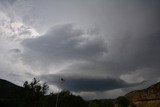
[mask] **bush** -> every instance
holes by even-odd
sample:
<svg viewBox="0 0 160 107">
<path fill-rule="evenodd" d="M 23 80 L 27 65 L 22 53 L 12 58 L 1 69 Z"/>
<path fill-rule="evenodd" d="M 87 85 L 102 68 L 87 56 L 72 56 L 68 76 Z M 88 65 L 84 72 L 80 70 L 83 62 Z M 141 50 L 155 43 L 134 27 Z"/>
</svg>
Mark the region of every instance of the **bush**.
<svg viewBox="0 0 160 107">
<path fill-rule="evenodd" d="M 130 101 L 125 97 L 121 97 L 123 96 L 119 97 L 115 100 L 115 107 L 128 107 L 130 105 Z"/>
</svg>

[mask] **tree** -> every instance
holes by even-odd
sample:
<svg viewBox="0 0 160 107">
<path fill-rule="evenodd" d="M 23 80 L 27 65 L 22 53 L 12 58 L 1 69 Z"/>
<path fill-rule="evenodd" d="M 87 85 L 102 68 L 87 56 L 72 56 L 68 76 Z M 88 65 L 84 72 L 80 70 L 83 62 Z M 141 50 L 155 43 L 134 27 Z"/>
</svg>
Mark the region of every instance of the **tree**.
<svg viewBox="0 0 160 107">
<path fill-rule="evenodd" d="M 61 92 L 60 91 L 59 96 L 58 107 L 88 107 L 87 103 L 79 96 L 74 95 L 69 91 L 65 90 Z"/>
<path fill-rule="evenodd" d="M 28 91 L 31 91 L 37 94 L 45 95 L 48 91 L 49 87 L 46 82 L 41 85 L 40 82 L 40 81 L 35 78 L 34 77 L 32 81 L 29 85 L 28 81 L 25 81 L 23 85 L 24 89 Z"/>
<path fill-rule="evenodd" d="M 115 102 L 115 107 L 128 107 L 130 105 L 130 101 L 125 97 L 121 96 L 117 98 Z"/>
<path fill-rule="evenodd" d="M 89 107 L 114 107 L 114 105 L 113 100 L 109 99 L 101 100 L 96 100 L 98 99 L 89 101 Z"/>
<path fill-rule="evenodd" d="M 23 93 L 23 99 L 25 103 L 25 106 L 30 106 L 34 105 L 34 103 L 39 101 L 40 98 L 44 97 L 44 95 L 48 92 L 49 86 L 48 87 L 47 83 L 40 84 L 40 81 L 35 78 L 34 77 L 31 83 L 28 83 L 28 81 L 25 81 L 23 85 L 24 88 Z"/>
</svg>

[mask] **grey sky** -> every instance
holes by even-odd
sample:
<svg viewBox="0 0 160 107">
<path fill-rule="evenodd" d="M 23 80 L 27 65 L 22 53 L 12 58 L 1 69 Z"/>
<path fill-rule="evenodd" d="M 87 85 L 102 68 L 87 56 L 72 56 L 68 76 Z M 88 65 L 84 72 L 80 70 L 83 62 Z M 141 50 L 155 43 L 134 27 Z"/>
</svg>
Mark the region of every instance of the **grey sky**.
<svg viewBox="0 0 160 107">
<path fill-rule="evenodd" d="M 116 97 L 134 89 L 138 89 L 143 88 L 155 82 L 160 80 L 159 76 L 160 52 L 160 12 L 160 4 L 159 0 L 80 0 L 12 0 L 0 0 L 0 51 L 1 49 L 0 58 L 0 78 L 3 78 L 12 81 L 17 84 L 22 84 L 25 80 L 29 80 L 34 77 L 37 77 L 49 83 L 56 90 L 65 88 L 88 99 L 93 98 L 111 98 Z M 53 82 L 62 77 L 66 78 L 66 83 L 63 88 L 56 83 Z"/>
</svg>

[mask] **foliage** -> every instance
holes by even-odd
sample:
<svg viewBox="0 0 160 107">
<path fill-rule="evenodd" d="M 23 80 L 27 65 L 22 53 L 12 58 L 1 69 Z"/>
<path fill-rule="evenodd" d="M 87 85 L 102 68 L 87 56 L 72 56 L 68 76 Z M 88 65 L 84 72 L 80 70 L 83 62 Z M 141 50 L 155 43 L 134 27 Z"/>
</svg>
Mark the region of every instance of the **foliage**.
<svg viewBox="0 0 160 107">
<path fill-rule="evenodd" d="M 118 97 L 115 101 L 115 106 L 118 107 L 128 107 L 130 105 L 130 101 L 125 97 L 121 96 L 122 97 Z"/>
<path fill-rule="evenodd" d="M 41 82 L 35 78 L 34 77 L 32 81 L 29 85 L 28 81 L 25 81 L 24 85 L 23 83 L 23 86 L 26 92 L 27 91 L 33 92 L 37 94 L 44 95 L 46 94 L 49 88 L 50 87 L 46 84 L 48 83 L 43 83 L 42 85 L 38 82 Z"/>
<path fill-rule="evenodd" d="M 72 95 L 69 91 L 64 90 L 64 92 L 63 90 L 60 94 L 59 92 L 59 100 L 58 107 L 87 107 L 87 103 L 79 96 Z"/>
<path fill-rule="evenodd" d="M 38 101 L 40 100 L 40 98 L 44 97 L 44 96 L 47 92 L 49 88 L 49 86 L 45 83 L 44 82 L 41 86 L 39 79 L 38 81 L 36 78 L 34 78 L 31 83 L 27 83 L 29 82 L 27 80 L 23 85 L 24 89 L 22 95 L 24 103 L 24 106 L 29 106 L 29 107 L 33 105 Z"/>
<path fill-rule="evenodd" d="M 89 101 L 89 107 L 113 107 L 114 105 L 114 104 L 113 100 L 107 99 L 109 100 L 95 100 Z"/>
</svg>

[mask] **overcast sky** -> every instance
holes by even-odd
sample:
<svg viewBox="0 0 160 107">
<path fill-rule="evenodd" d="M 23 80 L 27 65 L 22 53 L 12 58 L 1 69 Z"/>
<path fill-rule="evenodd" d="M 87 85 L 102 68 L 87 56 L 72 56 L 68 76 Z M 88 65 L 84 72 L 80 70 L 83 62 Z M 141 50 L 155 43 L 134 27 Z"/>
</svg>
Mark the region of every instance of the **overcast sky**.
<svg viewBox="0 0 160 107">
<path fill-rule="evenodd" d="M 45 81 L 51 86 L 50 90 L 56 92 L 59 90 L 66 89 L 87 99 L 102 98 L 114 98 L 120 95 L 124 95 L 126 93 L 135 89 L 141 89 L 159 81 L 160 81 L 160 20 L 160 0 L 0 0 L 0 78 L 8 80 L 18 85 L 22 85 L 24 81 L 29 80 L 36 77 L 43 81 Z M 60 84 L 60 78 L 65 78 L 65 84 Z"/>
</svg>

